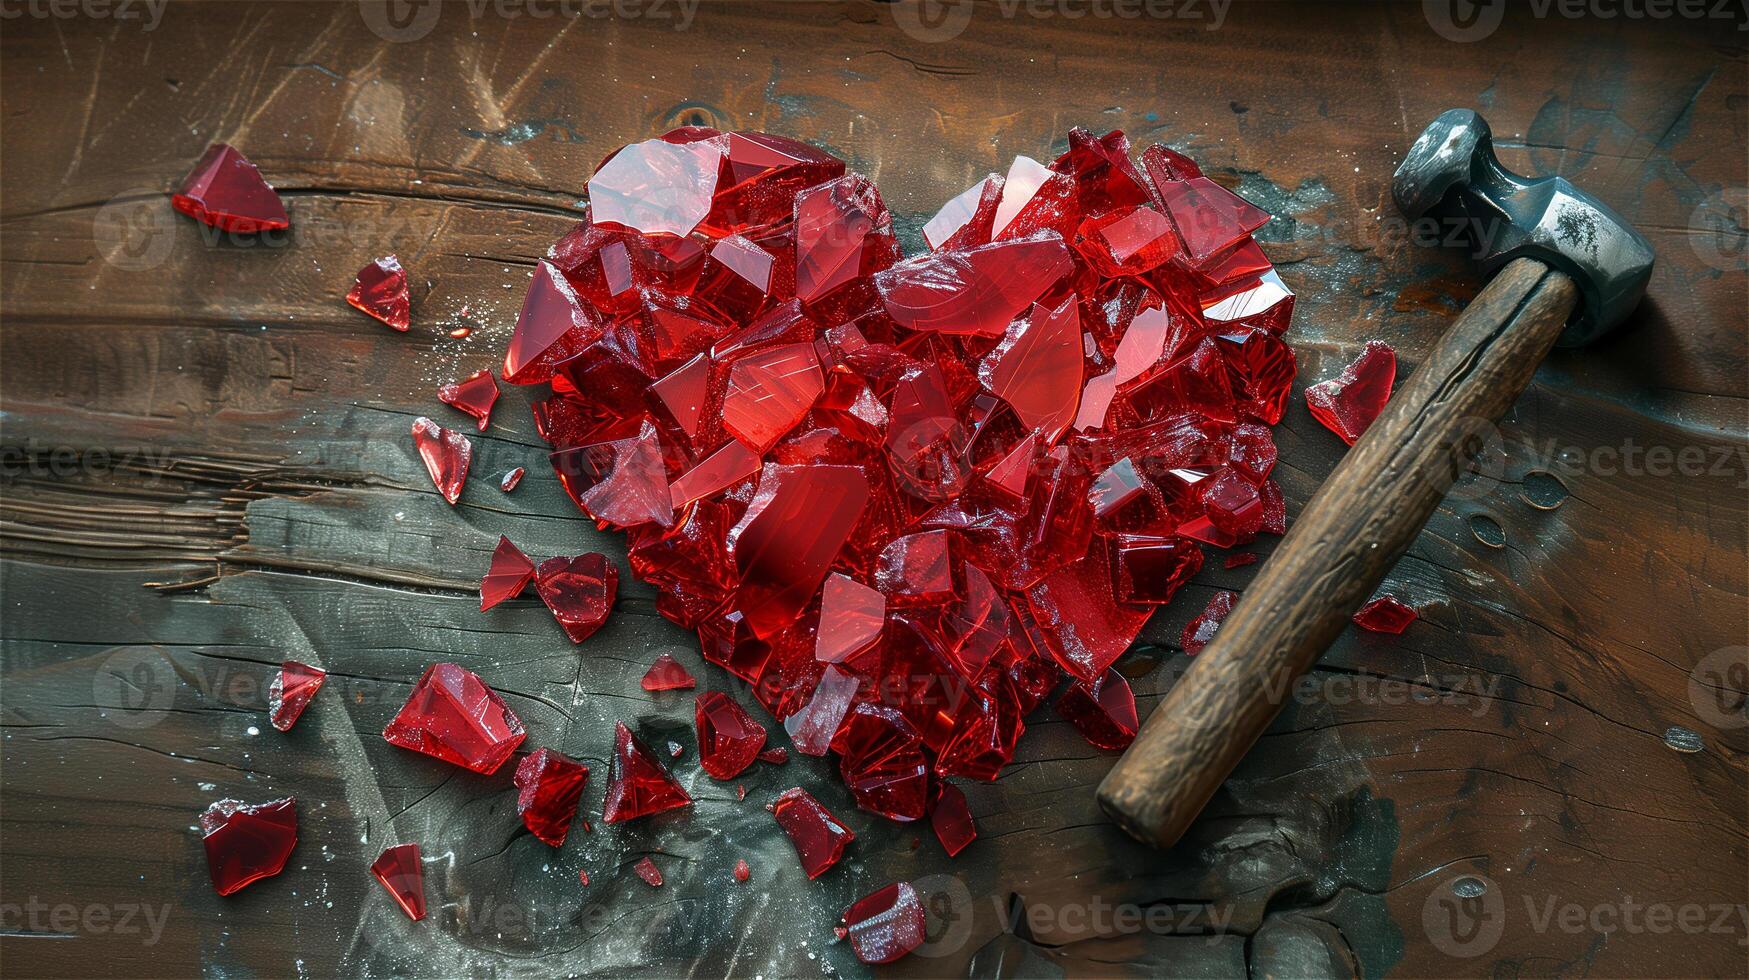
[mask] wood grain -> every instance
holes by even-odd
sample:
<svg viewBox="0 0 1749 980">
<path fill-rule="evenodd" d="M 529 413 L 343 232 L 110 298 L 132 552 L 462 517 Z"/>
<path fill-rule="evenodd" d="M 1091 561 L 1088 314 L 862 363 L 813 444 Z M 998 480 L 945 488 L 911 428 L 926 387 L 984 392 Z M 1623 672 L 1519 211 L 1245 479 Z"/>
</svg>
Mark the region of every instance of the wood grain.
<svg viewBox="0 0 1749 980">
<path fill-rule="evenodd" d="M 1224 20 L 1037 17 L 986 3 L 952 40 L 920 40 L 883 3 L 705 3 L 694 20 L 508 18 L 448 4 L 428 36 L 399 44 L 370 34 L 355 3 L 173 3 L 157 30 L 88 18 L 0 20 L 0 596 L 0 963 L 17 976 L 174 975 L 863 975 L 830 927 L 846 904 L 893 879 L 927 882 L 945 922 L 941 955 L 895 963 L 890 975 L 1729 975 L 1742 972 L 1737 934 L 1536 930 L 1524 903 L 1745 902 L 1745 729 L 1690 694 L 1691 672 L 1749 634 L 1744 408 L 1749 391 L 1740 189 L 1749 87 L 1741 34 L 1704 22 L 1508 17 L 1487 40 L 1457 46 L 1431 31 L 1418 4 L 1233 3 Z M 749 775 L 747 800 L 695 771 L 688 699 L 645 695 L 635 679 L 665 649 L 713 688 L 727 683 L 628 575 L 614 619 L 575 649 L 532 598 L 480 614 L 471 589 L 499 532 L 540 556 L 624 547 L 580 518 L 546 473 L 523 391 L 505 391 L 459 506 L 438 501 L 405 436 L 413 416 L 445 417 L 434 387 L 498 362 L 533 261 L 573 218 L 588 172 L 613 147 L 691 120 L 767 129 L 817 142 L 876 179 L 909 245 L 937 205 L 1017 154 L 1051 155 L 1074 124 L 1168 142 L 1276 215 L 1262 243 L 1300 297 L 1293 333 L 1302 386 L 1330 377 L 1373 337 L 1418 365 L 1481 283 L 1462 257 L 1411 241 L 1389 222 L 1389 174 L 1421 125 L 1452 104 L 1481 108 L 1514 170 L 1564 175 L 1599 195 L 1651 238 L 1661 262 L 1637 320 L 1593 350 L 1553 353 L 1507 419 L 1479 474 L 1453 489 L 1386 581 L 1422 606 L 1423 620 L 1395 639 L 1344 632 L 1179 846 L 1162 855 L 1132 842 L 1100 815 L 1092 790 L 1111 763 L 1045 708 L 1033 715 L 1009 773 L 966 789 L 983 836 L 951 862 L 921 828 L 895 826 L 854 811 L 831 766 L 802 758 Z M 507 775 L 485 781 L 389 748 L 377 734 L 426 663 L 462 662 L 504 691 L 538 743 L 601 765 L 616 719 L 687 752 L 676 766 L 700 801 L 692 817 L 582 835 L 556 853 L 519 831 Z M 205 238 L 163 196 L 213 138 L 238 144 L 284 192 L 296 235 L 269 247 Z M 288 873 L 225 900 L 212 895 L 192 823 L 214 797 L 290 795 L 303 806 L 302 840 Z M 1175 637 L 1216 588 L 1249 589 L 1261 566 L 1227 571 L 1214 560 L 1122 663 L 1148 712 L 1189 665 Z M 1451 957 L 1428 940 L 1423 910 L 1458 875 L 1486 876 L 1509 902 L 1506 932 L 1484 956 Z M 859 834 L 844 866 L 809 884 L 760 803 L 803 784 Z M 416 278 L 414 332 L 394 335 L 339 301 L 357 267 L 394 250 Z M 1295 402 L 1277 433 L 1290 516 L 1297 516 L 1345 450 Z M 363 871 L 384 845 L 409 838 L 425 845 L 432 916 L 409 925 Z M 329 667 L 331 684 L 285 738 L 263 724 L 264 683 L 286 655 Z M 79 908 L 168 908 L 159 938 L 13 916 L 30 900 Z M 1646 466 L 1647 447 L 1708 454 L 1701 470 Z M 1663 739 L 1673 724 L 1699 732 L 1703 752 L 1675 752 Z M 648 853 L 669 879 L 652 892 L 629 869 Z M 508 497 L 489 478 L 515 464 L 531 476 Z M 1124 928 L 1095 907 L 1171 917 Z M 727 877 L 739 856 L 756 869 L 745 887 Z M 599 767 L 583 805 L 600 812 Z M 1729 681 L 1705 691 L 1740 707 Z"/>
</svg>

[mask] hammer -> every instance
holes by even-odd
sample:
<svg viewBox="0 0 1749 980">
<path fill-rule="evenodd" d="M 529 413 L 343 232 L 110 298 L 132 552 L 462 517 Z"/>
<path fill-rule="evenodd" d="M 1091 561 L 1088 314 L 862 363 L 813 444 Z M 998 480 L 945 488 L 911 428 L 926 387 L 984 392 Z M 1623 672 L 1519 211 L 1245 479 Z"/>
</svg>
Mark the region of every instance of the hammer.
<svg viewBox="0 0 1749 980">
<path fill-rule="evenodd" d="M 1417 139 L 1393 177 L 1394 202 L 1410 221 L 1431 217 L 1464 236 L 1492 279 L 1452 324 L 1442 340 L 1339 463 L 1215 635 L 1160 704 L 1097 790 L 1102 807 L 1122 828 L 1141 841 L 1166 848 L 1176 842 L 1281 708 L 1286 692 L 1338 635 L 1412 541 L 1482 442 L 1482 436 L 1519 396 L 1552 346 L 1585 345 L 1619 325 L 1636 306 L 1649 280 L 1654 258 L 1648 241 L 1612 210 L 1560 177 L 1524 178 L 1496 160 L 1487 123 L 1474 111 L 1455 109 L 1441 114 Z"/>
</svg>

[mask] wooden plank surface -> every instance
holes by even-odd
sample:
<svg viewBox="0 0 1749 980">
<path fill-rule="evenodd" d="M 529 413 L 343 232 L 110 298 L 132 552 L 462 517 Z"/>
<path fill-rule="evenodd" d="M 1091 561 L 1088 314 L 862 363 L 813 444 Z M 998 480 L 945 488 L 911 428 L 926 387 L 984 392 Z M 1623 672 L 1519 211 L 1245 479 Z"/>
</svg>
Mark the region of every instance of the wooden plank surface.
<svg viewBox="0 0 1749 980">
<path fill-rule="evenodd" d="M 640 17 L 505 17 L 493 6 L 444 5 L 423 36 L 393 41 L 370 31 L 371 3 L 170 5 L 157 22 L 25 16 L 0 22 L 0 490 L 0 727 L 0 965 L 13 974 L 863 975 L 830 928 L 845 904 L 891 879 L 919 880 L 932 900 L 932 952 L 886 968 L 892 975 L 1739 975 L 1748 970 L 1744 668 L 1749 619 L 1749 343 L 1745 336 L 1745 38 L 1736 21 L 1512 15 L 1474 43 L 1442 37 L 1419 3 L 1320 8 L 1253 1 L 1131 20 L 998 2 L 922 22 L 908 4 L 712 3 Z M 636 680 L 658 651 L 671 651 L 712 687 L 726 682 L 629 576 L 611 624 L 575 649 L 531 598 L 481 615 L 471 589 L 499 532 L 544 555 L 624 548 L 580 518 L 547 474 L 523 392 L 507 390 L 474 465 L 482 477 L 524 464 L 532 475 L 513 496 L 478 478 L 453 510 L 434 495 L 405 437 L 411 417 L 439 412 L 434 387 L 499 360 L 534 260 L 572 220 L 589 171 L 613 147 L 685 122 L 770 130 L 818 142 L 877 180 L 910 249 L 938 204 L 1018 153 L 1053 154 L 1073 124 L 1167 142 L 1276 215 L 1263 244 L 1300 297 L 1293 332 L 1302 385 L 1329 377 L 1370 337 L 1395 344 L 1407 372 L 1480 283 L 1461 255 L 1410 240 L 1389 206 L 1389 174 L 1421 125 L 1454 104 L 1480 108 L 1521 172 L 1564 174 L 1621 210 L 1660 252 L 1648 303 L 1618 337 L 1549 359 L 1473 478 L 1458 486 L 1389 580 L 1425 617 L 1400 638 L 1345 634 L 1180 848 L 1141 850 L 1100 818 L 1091 793 L 1110 762 L 1043 708 L 1001 781 L 966 787 L 983 837 L 951 861 L 928 835 L 854 812 L 830 765 L 804 758 L 749 773 L 746 798 L 696 772 L 689 698 L 645 695 Z M 426 663 L 454 659 L 492 680 L 542 743 L 589 762 L 593 813 L 614 720 L 687 747 L 679 769 L 700 801 L 690 816 L 574 835 L 557 853 L 520 831 L 506 773 L 480 778 L 391 749 L 377 735 Z M 215 238 L 172 212 L 164 193 L 213 139 L 238 144 L 282 191 L 294 233 L 263 243 Z M 226 900 L 212 895 L 193 822 L 211 799 L 299 797 L 302 838 L 286 874 Z M 858 837 L 843 868 L 807 883 L 761 804 L 799 783 L 849 819 Z M 1125 662 L 1146 712 L 1184 667 L 1178 632 L 1216 588 L 1242 588 L 1254 571 L 1211 564 Z M 397 336 L 339 302 L 354 269 L 391 249 L 415 272 L 415 330 Z M 1343 451 L 1297 400 L 1277 434 L 1291 516 Z M 385 844 L 423 843 L 433 916 L 408 924 L 364 872 Z M 325 665 L 331 684 L 287 737 L 265 725 L 264 685 L 285 656 Z M 1568 928 L 1560 910 L 1622 907 L 1704 908 L 1702 928 Z M 669 878 L 656 892 L 629 873 L 649 853 Z M 1464 947 L 1462 927 L 1499 920 L 1493 941 Z M 737 856 L 755 866 L 746 886 L 728 876 Z"/>
</svg>

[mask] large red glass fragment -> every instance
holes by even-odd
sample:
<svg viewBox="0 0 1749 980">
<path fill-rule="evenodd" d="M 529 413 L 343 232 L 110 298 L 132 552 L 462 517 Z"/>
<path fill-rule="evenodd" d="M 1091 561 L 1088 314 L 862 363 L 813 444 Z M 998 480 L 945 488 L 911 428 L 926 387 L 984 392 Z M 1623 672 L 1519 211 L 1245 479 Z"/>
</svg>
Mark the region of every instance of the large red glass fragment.
<svg viewBox="0 0 1749 980">
<path fill-rule="evenodd" d="M 868 485 L 862 470 L 844 465 L 788 466 L 767 463 L 761 475 L 758 490 L 741 521 L 728 534 L 728 543 L 741 583 L 737 602 L 754 634 L 764 637 L 791 623 L 819 588 L 836 555 L 862 514 L 868 498 Z"/>
<path fill-rule="evenodd" d="M 1039 432 L 1046 443 L 1052 445 L 1076 417 L 1083 379 L 1083 336 L 1073 296 L 1054 309 L 1035 304 L 1028 319 L 1011 323 L 1002 341 L 979 367 L 979 379 L 984 388 L 1007 402 L 1025 428 Z"/>
<path fill-rule="evenodd" d="M 739 704 L 722 692 L 711 691 L 698 696 L 695 705 L 695 722 L 699 747 L 701 767 L 714 778 L 721 780 L 732 779 L 749 767 L 760 755 L 768 734 Z"/>
<path fill-rule="evenodd" d="M 855 834 L 834 817 L 818 800 L 799 787 L 787 790 L 780 794 L 773 805 L 772 811 L 779 825 L 790 839 L 809 879 L 816 879 L 838 862 L 846 846 L 855 839 Z"/>
<path fill-rule="evenodd" d="M 1396 361 L 1394 349 L 1381 341 L 1368 341 L 1359 357 L 1343 369 L 1337 378 L 1315 384 L 1305 390 L 1306 403 L 1311 415 L 1352 446 L 1383 410 L 1390 396 L 1395 375 Z"/>
<path fill-rule="evenodd" d="M 535 837 L 554 847 L 562 846 L 578 807 L 588 774 L 586 767 L 549 748 L 542 748 L 522 759 L 514 773 L 513 782 L 518 791 L 517 810 L 525 825 Z"/>
<path fill-rule="evenodd" d="M 603 808 L 603 820 L 608 823 L 618 823 L 690 805 L 691 798 L 651 751 L 622 723 L 616 723 L 615 739 Z"/>
<path fill-rule="evenodd" d="M 210 805 L 199 818 L 212 885 L 220 896 L 230 895 L 253 882 L 280 873 L 297 841 L 297 813 L 295 799 L 287 798 L 253 806 L 234 799 L 224 799 Z"/>
<path fill-rule="evenodd" d="M 672 655 L 665 653 L 659 656 L 640 681 L 640 685 L 644 690 L 653 692 L 695 688 L 696 680 Z"/>
<path fill-rule="evenodd" d="M 281 732 L 289 731 L 325 681 L 326 671 L 295 660 L 285 660 L 269 686 L 268 699 L 270 722 Z"/>
<path fill-rule="evenodd" d="M 288 228 L 289 220 L 279 197 L 261 176 L 256 166 L 234 148 L 224 143 L 215 143 L 208 148 L 171 197 L 175 209 L 205 224 L 231 232 L 250 233 Z"/>
<path fill-rule="evenodd" d="M 919 819 L 927 813 L 928 769 L 921 737 L 900 711 L 889 707 L 864 703 L 855 705 L 832 740 L 831 747 L 840 753 L 840 772 L 858 806 L 902 823 Z"/>
<path fill-rule="evenodd" d="M 373 261 L 360 270 L 346 298 L 350 305 L 398 331 L 405 332 L 410 328 L 410 294 L 406 274 L 395 255 L 391 254 Z"/>
<path fill-rule="evenodd" d="M 1169 215 L 1187 254 L 1194 264 L 1200 265 L 1223 252 L 1268 222 L 1270 215 L 1206 177 L 1197 176 L 1178 181 L 1167 181 L 1157 185 L 1165 211 Z"/>
<path fill-rule="evenodd" d="M 647 234 L 688 235 L 708 215 L 716 189 L 722 150 L 715 139 L 679 144 L 654 139 L 624 147 L 603 163 L 588 183 L 591 212 L 597 225 L 612 225 Z"/>
<path fill-rule="evenodd" d="M 863 651 L 880 636 L 884 622 L 886 599 L 883 593 L 860 583 L 842 574 L 834 573 L 825 582 L 814 658 L 824 663 L 839 663 Z"/>
<path fill-rule="evenodd" d="M 837 667 L 828 667 L 822 673 L 808 702 L 784 720 L 785 729 L 797 751 L 810 756 L 823 756 L 828 752 L 831 742 L 860 687 L 858 676 Z"/>
<path fill-rule="evenodd" d="M 1401 634 L 1417 617 L 1416 609 L 1389 595 L 1384 595 L 1368 601 L 1351 618 L 1355 624 L 1369 631 L 1390 634 Z"/>
<path fill-rule="evenodd" d="M 496 771 L 526 736 L 521 720 L 477 675 L 453 663 L 438 663 L 430 665 L 412 690 L 408 700 L 383 731 L 384 739 L 395 746 L 419 752 L 486 775 Z"/>
<path fill-rule="evenodd" d="M 887 314 L 900 325 L 913 330 L 994 337 L 1002 335 L 1009 323 L 1071 270 L 1070 252 L 1058 235 L 1042 235 L 1035 238 L 1001 242 L 959 251 L 939 251 L 903 261 L 873 277 Z"/>
<path fill-rule="evenodd" d="M 900 882 L 886 886 L 851 905 L 842 916 L 841 923 L 852 950 L 861 961 L 868 964 L 891 963 L 910 953 L 925 941 L 927 924 L 921 900 L 911 883 Z"/>
<path fill-rule="evenodd" d="M 722 409 L 722 424 L 752 450 L 763 453 L 799 422 L 824 390 L 824 380 L 814 345 L 810 343 L 775 347 L 749 354 L 736 360 L 730 371 Z"/>
<path fill-rule="evenodd" d="M 501 535 L 490 561 L 488 568 L 480 583 L 481 611 L 485 611 L 509 599 L 519 596 L 528 583 L 534 579 L 536 572 L 535 564 L 506 537 Z"/>
<path fill-rule="evenodd" d="M 496 380 L 489 370 L 483 369 L 460 381 L 442 386 L 438 391 L 439 400 L 475 418 L 478 430 L 483 432 L 487 429 L 492 408 L 500 393 Z"/>
<path fill-rule="evenodd" d="M 428 418 L 420 417 L 412 425 L 412 434 L 416 448 L 434 485 L 445 500 L 452 505 L 459 500 L 471 461 L 473 446 L 466 436 L 440 426 Z"/>
<path fill-rule="evenodd" d="M 573 558 L 557 557 L 546 560 L 537 567 L 535 577 L 536 590 L 573 643 L 581 643 L 596 632 L 608 618 L 618 587 L 618 568 L 599 553 L 587 553 Z"/>
<path fill-rule="evenodd" d="M 656 426 L 646 417 L 642 421 L 635 435 L 593 443 L 552 453 L 550 459 L 561 482 L 577 506 L 603 527 L 614 526 L 624 528 L 650 523 L 667 527 L 674 522 L 672 495 L 668 480 L 663 447 Z"/>
<path fill-rule="evenodd" d="M 426 904 L 420 846 L 416 842 L 388 847 L 370 867 L 373 876 L 408 917 L 415 922 L 423 919 L 426 913 Z"/>
</svg>

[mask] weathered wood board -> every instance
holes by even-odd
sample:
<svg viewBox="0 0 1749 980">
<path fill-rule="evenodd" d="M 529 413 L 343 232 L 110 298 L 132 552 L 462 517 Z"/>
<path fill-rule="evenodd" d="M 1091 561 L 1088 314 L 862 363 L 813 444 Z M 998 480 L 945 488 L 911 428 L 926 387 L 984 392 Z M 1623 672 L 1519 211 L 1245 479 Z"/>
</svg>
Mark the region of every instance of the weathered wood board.
<svg viewBox="0 0 1749 980">
<path fill-rule="evenodd" d="M 1172 16 L 1095 16 L 1139 5 L 946 4 L 924 20 L 910 3 L 635 5 L 448 4 L 389 23 L 377 3 L 218 3 L 170 5 L 155 21 L 30 13 L 0 22 L 0 603 L 0 968 L 15 975 L 863 975 L 830 929 L 845 904 L 892 879 L 922 882 L 938 921 L 929 951 L 881 971 L 895 975 L 1740 975 L 1749 970 L 1749 727 L 1743 645 L 1749 630 L 1749 342 L 1745 328 L 1746 42 L 1740 19 L 1615 19 L 1515 10 L 1475 42 L 1441 36 L 1432 4 L 1154 4 Z M 983 836 L 951 861 L 928 834 L 855 813 L 829 765 L 803 757 L 748 773 L 746 800 L 696 771 L 689 697 L 645 695 L 636 681 L 659 650 L 672 652 L 712 687 L 725 683 L 628 575 L 613 621 L 576 649 L 532 598 L 481 615 L 472 589 L 500 532 L 540 555 L 624 548 L 580 518 L 548 475 L 523 392 L 506 391 L 459 507 L 435 497 L 406 435 L 439 384 L 498 362 L 534 260 L 572 220 L 588 173 L 609 149 L 684 122 L 772 130 L 825 145 L 877 180 L 910 248 L 938 204 L 1019 153 L 1045 158 L 1074 124 L 1168 142 L 1277 216 L 1263 243 L 1300 299 L 1293 333 L 1303 385 L 1328 377 L 1370 337 L 1396 345 L 1406 373 L 1479 282 L 1461 254 L 1415 241 L 1392 215 L 1388 175 L 1421 125 L 1454 104 L 1488 115 L 1510 166 L 1571 177 L 1613 204 L 1651 238 L 1661 261 L 1644 309 L 1617 338 L 1549 359 L 1473 478 L 1459 485 L 1388 581 L 1424 611 L 1403 637 L 1345 635 L 1183 844 L 1167 854 L 1142 850 L 1101 819 L 1091 792 L 1110 762 L 1043 708 L 1002 780 L 966 787 Z M 469 665 L 503 692 L 532 734 L 596 769 L 584 805 L 596 814 L 613 721 L 687 748 L 678 768 L 699 802 L 690 815 L 580 833 L 556 853 L 520 829 L 506 772 L 482 778 L 390 748 L 377 735 L 425 665 L 440 658 Z M 225 900 L 211 893 L 194 820 L 213 798 L 298 796 L 303 836 L 286 874 Z M 214 139 L 239 145 L 283 192 L 295 230 L 266 242 L 228 240 L 173 214 L 164 192 Z M 798 783 L 849 819 L 858 836 L 844 867 L 807 883 L 762 803 Z M 1146 711 L 1186 663 L 1175 637 L 1215 588 L 1242 588 L 1254 571 L 1211 564 L 1127 662 Z M 416 273 L 415 328 L 398 336 L 339 301 L 359 265 L 391 250 Z M 1296 403 L 1278 433 L 1291 516 L 1344 448 Z M 408 924 L 364 870 L 382 847 L 408 839 L 425 845 L 432 916 Z M 331 682 L 289 736 L 265 724 L 265 684 L 285 656 L 326 666 Z M 1590 913 L 1626 903 L 1688 915 L 1660 930 Z M 649 853 L 668 877 L 654 892 L 629 872 Z M 531 476 L 507 497 L 494 476 L 518 464 Z"/>
</svg>

